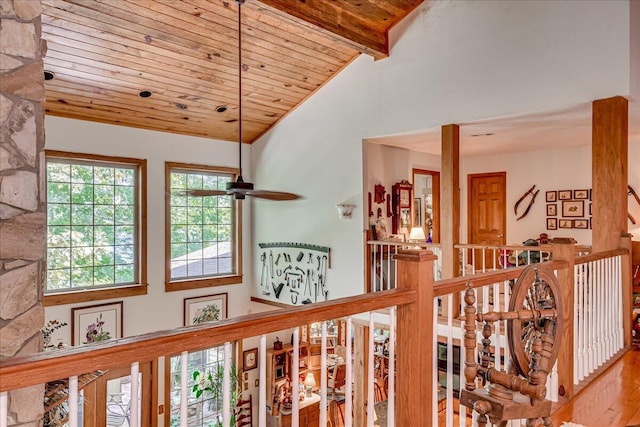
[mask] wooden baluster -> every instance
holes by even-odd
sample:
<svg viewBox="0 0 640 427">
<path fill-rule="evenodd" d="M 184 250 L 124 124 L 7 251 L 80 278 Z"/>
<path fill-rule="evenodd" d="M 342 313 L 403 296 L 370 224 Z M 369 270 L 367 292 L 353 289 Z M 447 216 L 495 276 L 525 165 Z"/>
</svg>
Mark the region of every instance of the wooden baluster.
<svg viewBox="0 0 640 427">
<path fill-rule="evenodd" d="M 471 286 L 470 282 L 465 293 L 464 300 L 466 304 L 464 309 L 465 315 L 465 321 L 464 326 L 465 332 L 464 336 L 465 356 L 465 367 L 464 371 L 465 379 L 465 388 L 471 391 L 475 390 L 475 380 L 477 373 L 477 365 L 475 357 L 476 337 L 475 324 L 476 310 L 474 305 L 475 301 L 475 293 Z"/>
</svg>

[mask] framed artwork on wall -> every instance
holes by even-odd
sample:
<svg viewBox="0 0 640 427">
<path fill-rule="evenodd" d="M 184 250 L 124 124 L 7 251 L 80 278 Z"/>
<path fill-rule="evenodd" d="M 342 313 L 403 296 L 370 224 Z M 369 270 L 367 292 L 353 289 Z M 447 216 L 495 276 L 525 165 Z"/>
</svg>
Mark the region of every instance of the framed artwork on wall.
<svg viewBox="0 0 640 427">
<path fill-rule="evenodd" d="M 562 229 L 569 229 L 573 227 L 573 220 L 569 219 L 560 219 L 559 222 L 559 228 Z"/>
<path fill-rule="evenodd" d="M 209 295 L 199 297 L 187 298 L 184 299 L 184 324 L 185 326 L 197 324 L 205 322 L 218 321 L 227 318 L 227 293 L 223 293 L 219 294 Z"/>
<path fill-rule="evenodd" d="M 589 191 L 588 189 L 584 189 L 582 190 L 574 190 L 573 195 L 573 199 L 584 200 L 588 199 L 589 197 Z"/>
<path fill-rule="evenodd" d="M 572 190 L 561 190 L 559 191 L 558 192 L 558 199 L 561 200 L 570 200 L 572 197 Z"/>
<path fill-rule="evenodd" d="M 547 230 L 555 230 L 558 228 L 557 225 L 557 218 L 547 218 Z"/>
<path fill-rule="evenodd" d="M 584 217 L 584 200 L 566 200 L 562 202 L 562 217 Z"/>
<path fill-rule="evenodd" d="M 119 302 L 72 308 L 71 322 L 72 336 L 72 345 L 77 345 L 122 338 L 123 334 L 123 301 Z"/>
<path fill-rule="evenodd" d="M 574 228 L 579 229 L 588 229 L 589 221 L 586 219 L 577 219 L 573 221 L 573 224 Z"/>
<path fill-rule="evenodd" d="M 546 202 L 556 202 L 557 200 L 557 191 L 547 191 L 546 194 Z"/>
<path fill-rule="evenodd" d="M 557 216 L 557 206 L 554 202 L 554 204 L 547 204 L 546 206 L 547 212 L 547 216 Z"/>
</svg>

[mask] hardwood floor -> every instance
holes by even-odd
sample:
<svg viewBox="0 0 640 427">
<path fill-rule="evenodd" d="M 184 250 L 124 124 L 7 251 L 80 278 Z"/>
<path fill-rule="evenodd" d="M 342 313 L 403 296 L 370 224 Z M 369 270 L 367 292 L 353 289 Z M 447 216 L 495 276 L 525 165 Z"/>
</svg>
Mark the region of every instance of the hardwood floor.
<svg viewBox="0 0 640 427">
<path fill-rule="evenodd" d="M 615 427 L 640 426 L 640 347 L 635 346 L 625 354 L 621 358 L 593 383 L 588 386 L 566 404 L 553 413 L 552 418 L 554 426 L 561 426 L 563 421 L 569 421 L 591 427 L 603 427 L 608 426 Z"/>
</svg>

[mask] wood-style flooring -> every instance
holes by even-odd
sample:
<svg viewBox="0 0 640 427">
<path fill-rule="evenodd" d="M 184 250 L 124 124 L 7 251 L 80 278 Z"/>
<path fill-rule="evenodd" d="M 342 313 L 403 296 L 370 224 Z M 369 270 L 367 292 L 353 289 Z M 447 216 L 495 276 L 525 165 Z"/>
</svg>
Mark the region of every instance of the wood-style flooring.
<svg viewBox="0 0 640 427">
<path fill-rule="evenodd" d="M 599 378 L 589 385 L 576 396 L 553 413 L 552 418 L 554 426 L 561 426 L 564 421 L 577 423 L 590 427 L 615 427 L 640 426 L 640 347 L 635 346 L 625 353 L 620 360 L 606 370 Z"/>
</svg>

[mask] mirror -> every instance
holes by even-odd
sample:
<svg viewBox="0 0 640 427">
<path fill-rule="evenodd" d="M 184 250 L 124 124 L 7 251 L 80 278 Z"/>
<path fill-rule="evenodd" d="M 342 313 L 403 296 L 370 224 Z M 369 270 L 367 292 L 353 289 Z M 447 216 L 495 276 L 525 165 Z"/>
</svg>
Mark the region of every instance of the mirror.
<svg viewBox="0 0 640 427">
<path fill-rule="evenodd" d="M 434 243 L 440 242 L 439 219 L 439 206 L 440 172 L 421 169 L 413 168 L 412 172 L 413 178 L 413 192 L 414 200 L 412 206 L 413 211 L 412 218 L 412 226 L 422 226 L 429 242 L 429 235 Z"/>
</svg>

